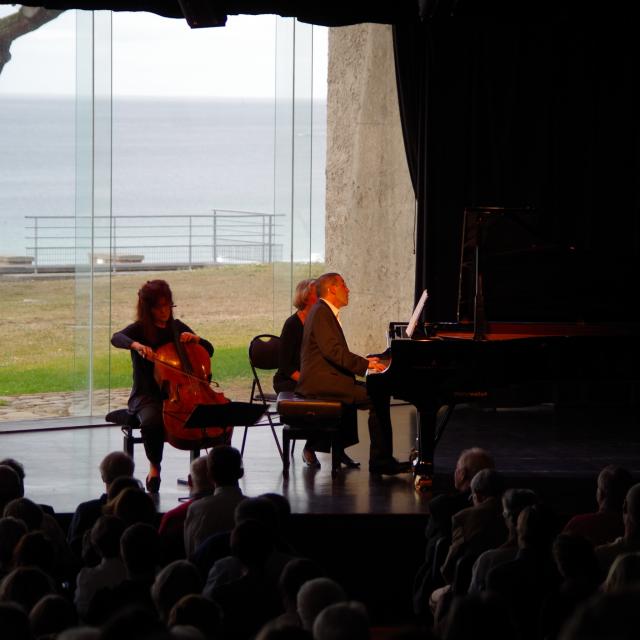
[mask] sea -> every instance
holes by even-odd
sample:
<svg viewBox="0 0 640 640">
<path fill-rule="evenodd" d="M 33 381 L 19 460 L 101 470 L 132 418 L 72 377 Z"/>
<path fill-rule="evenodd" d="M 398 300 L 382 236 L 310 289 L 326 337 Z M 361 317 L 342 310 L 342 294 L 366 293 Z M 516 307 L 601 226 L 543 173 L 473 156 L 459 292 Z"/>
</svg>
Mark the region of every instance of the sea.
<svg viewBox="0 0 640 640">
<path fill-rule="evenodd" d="M 98 152 L 96 158 L 96 210 L 118 216 L 149 216 L 147 234 L 157 223 L 156 216 L 204 215 L 215 209 L 279 214 L 278 238 L 284 257 L 296 260 L 324 260 L 324 220 L 326 127 L 326 104 L 318 102 L 299 106 L 283 105 L 276 110 L 274 100 L 117 97 L 113 96 L 110 140 L 96 138 Z M 33 243 L 31 216 L 73 217 L 75 211 L 77 175 L 76 167 L 77 141 L 75 97 L 0 96 L 0 256 L 27 256 Z M 140 245 L 144 248 L 144 232 L 136 231 Z M 111 159 L 103 151 L 110 141 Z M 298 111 L 306 117 L 295 118 Z M 86 165 L 81 173 L 87 176 Z"/>
</svg>

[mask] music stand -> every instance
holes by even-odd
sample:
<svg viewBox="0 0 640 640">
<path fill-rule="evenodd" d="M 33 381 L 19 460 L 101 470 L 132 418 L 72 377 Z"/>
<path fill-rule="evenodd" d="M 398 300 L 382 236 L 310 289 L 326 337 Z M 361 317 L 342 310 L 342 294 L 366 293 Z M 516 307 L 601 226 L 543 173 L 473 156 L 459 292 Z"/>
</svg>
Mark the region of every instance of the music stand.
<svg viewBox="0 0 640 640">
<path fill-rule="evenodd" d="M 245 402 L 235 402 L 231 402 L 222 404 L 201 404 L 195 406 L 185 423 L 183 428 L 196 429 L 202 429 L 214 426 L 236 426 L 253 425 L 261 418 L 265 411 L 264 406 Z M 184 485 L 188 484 L 186 480 L 178 479 L 178 484 Z"/>
<path fill-rule="evenodd" d="M 204 404 L 196 405 L 189 417 L 184 424 L 185 428 L 203 429 L 209 426 L 226 425 L 238 426 L 251 425 L 255 424 L 262 416 L 265 412 L 264 406 L 253 403 L 232 401 L 232 402 L 221 404 Z"/>
</svg>

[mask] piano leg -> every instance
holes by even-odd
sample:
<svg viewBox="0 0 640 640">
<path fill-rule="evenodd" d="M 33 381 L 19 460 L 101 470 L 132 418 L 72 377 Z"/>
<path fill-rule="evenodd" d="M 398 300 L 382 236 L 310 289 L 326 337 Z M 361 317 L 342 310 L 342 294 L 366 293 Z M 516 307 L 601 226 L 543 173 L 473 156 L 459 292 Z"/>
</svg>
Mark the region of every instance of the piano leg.
<svg viewBox="0 0 640 640">
<path fill-rule="evenodd" d="M 433 487 L 433 470 L 436 430 L 436 426 L 439 407 L 437 402 L 433 401 L 421 404 L 418 408 L 417 417 L 417 445 L 418 453 L 414 465 L 414 485 L 417 491 L 421 492 L 430 492 Z"/>
<path fill-rule="evenodd" d="M 455 408 L 455 401 L 445 405 L 433 399 L 417 406 L 417 423 L 416 427 L 417 437 L 417 455 L 413 463 L 414 467 L 414 480 L 415 488 L 421 492 L 430 492 L 433 487 L 434 461 L 435 448 Z"/>
</svg>

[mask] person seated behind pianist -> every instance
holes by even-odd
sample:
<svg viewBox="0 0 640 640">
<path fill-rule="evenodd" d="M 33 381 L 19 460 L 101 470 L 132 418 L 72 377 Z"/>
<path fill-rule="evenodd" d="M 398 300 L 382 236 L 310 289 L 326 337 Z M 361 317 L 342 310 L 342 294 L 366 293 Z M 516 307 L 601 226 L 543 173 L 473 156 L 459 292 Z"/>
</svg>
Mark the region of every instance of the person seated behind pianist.
<svg viewBox="0 0 640 640">
<path fill-rule="evenodd" d="M 393 457 L 393 441 L 388 396 L 382 394 L 369 398 L 365 384 L 356 380 L 356 376 L 362 376 L 368 371 L 382 371 L 385 367 L 377 357 L 363 357 L 350 351 L 340 324 L 340 310 L 349 303 L 349 290 L 342 276 L 334 272 L 324 274 L 316 280 L 318 300 L 309 311 L 305 321 L 302 342 L 300 375 L 295 391 L 300 395 L 341 401 L 345 406 L 341 428 L 342 440 L 341 463 L 349 467 L 359 466 L 343 450 L 358 442 L 356 408 L 369 409 L 370 456 L 368 469 L 372 473 L 392 475 L 411 470 L 408 462 L 400 462 Z M 329 445 L 321 435 L 315 441 L 308 442 L 303 454 L 305 463 L 312 466 L 319 466 L 315 451 L 328 451 Z"/>
<path fill-rule="evenodd" d="M 300 354 L 305 320 L 310 310 L 317 301 L 317 292 L 314 279 L 304 279 L 297 283 L 292 304 L 296 307 L 296 312 L 285 321 L 280 335 L 279 356 L 279 366 L 273 378 L 273 386 L 276 393 L 287 391 L 294 391 L 300 376 Z"/>
<path fill-rule="evenodd" d="M 317 293 L 314 279 L 305 279 L 297 283 L 292 304 L 296 307 L 296 312 L 285 321 L 281 332 L 279 346 L 279 366 L 273 378 L 273 387 L 276 393 L 295 390 L 300 374 L 300 356 L 305 320 L 310 310 L 317 301 Z M 305 463 L 314 466 L 313 442 L 309 441 L 305 445 L 303 452 Z"/>
</svg>

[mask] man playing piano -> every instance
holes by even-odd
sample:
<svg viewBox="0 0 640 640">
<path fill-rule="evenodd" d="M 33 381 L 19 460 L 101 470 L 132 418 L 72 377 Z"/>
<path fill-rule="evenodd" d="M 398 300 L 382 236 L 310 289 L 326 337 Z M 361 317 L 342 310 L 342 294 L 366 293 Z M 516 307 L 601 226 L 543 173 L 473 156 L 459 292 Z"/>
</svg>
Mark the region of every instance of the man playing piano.
<svg viewBox="0 0 640 640">
<path fill-rule="evenodd" d="M 389 406 L 389 396 L 369 397 L 365 385 L 356 380 L 356 376 L 363 376 L 368 370 L 381 371 L 384 367 L 377 357 L 366 358 L 349 351 L 340 323 L 340 309 L 349 303 L 349 289 L 339 273 L 326 273 L 315 280 L 319 299 L 310 311 L 305 322 L 301 352 L 301 370 L 296 392 L 305 396 L 340 400 L 345 406 L 345 417 L 343 421 L 343 448 L 358 442 L 355 408 L 369 409 L 370 458 L 369 469 L 371 473 L 391 475 L 409 471 L 411 465 L 407 462 L 400 462 L 393 457 L 392 431 Z M 341 462 L 350 467 L 358 465 L 342 451 Z M 306 451 L 305 460 L 314 452 Z M 314 448 L 320 450 L 320 444 Z"/>
</svg>

